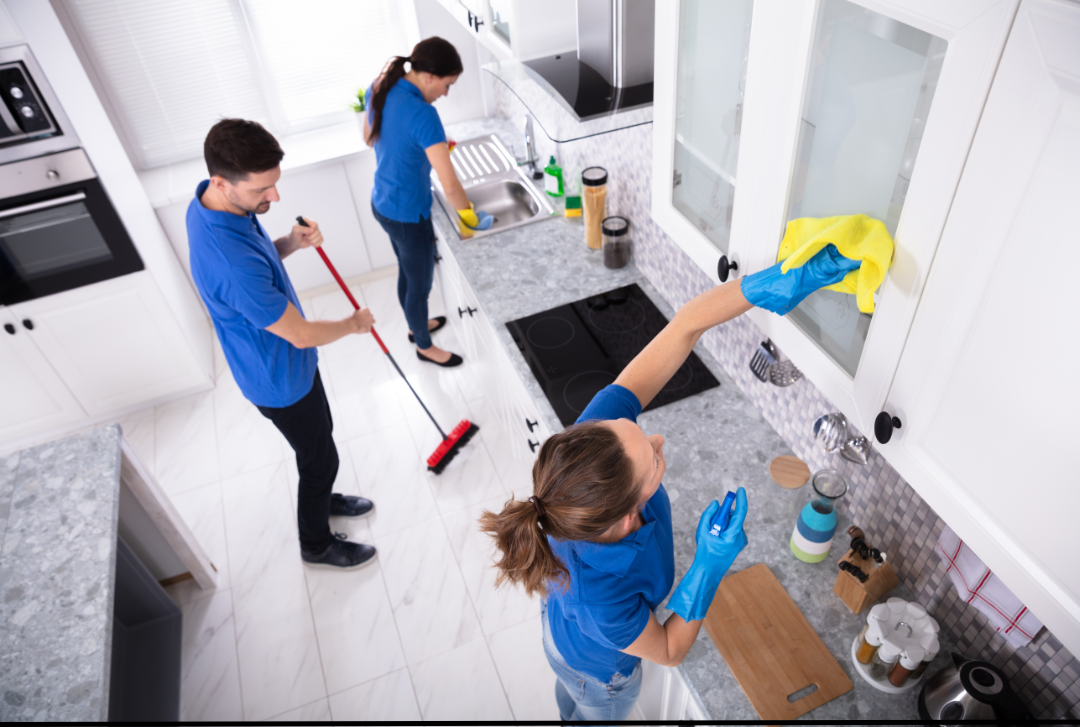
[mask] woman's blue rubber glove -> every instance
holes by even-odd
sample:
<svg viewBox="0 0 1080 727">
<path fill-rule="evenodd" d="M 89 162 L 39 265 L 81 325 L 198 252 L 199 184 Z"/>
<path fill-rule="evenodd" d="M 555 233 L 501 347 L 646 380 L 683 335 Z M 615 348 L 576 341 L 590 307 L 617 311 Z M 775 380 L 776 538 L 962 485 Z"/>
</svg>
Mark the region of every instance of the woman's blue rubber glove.
<svg viewBox="0 0 1080 727">
<path fill-rule="evenodd" d="M 735 506 L 728 524 L 718 536 L 709 534 L 711 523 L 720 506 L 715 499 L 702 514 L 696 533 L 696 552 L 692 565 L 668 601 L 667 608 L 689 622 L 703 619 L 712 603 L 721 580 L 739 554 L 747 544 L 747 538 L 743 529 L 748 507 L 745 489 L 741 487 L 736 492 Z"/>
<path fill-rule="evenodd" d="M 789 269 L 787 273 L 781 273 L 781 263 L 744 277 L 741 282 L 741 289 L 744 296 L 754 306 L 784 315 L 793 309 L 811 293 L 823 287 L 840 282 L 847 273 L 860 267 L 861 261 L 849 259 L 840 254 L 835 245 L 829 244 L 800 267 Z"/>
</svg>

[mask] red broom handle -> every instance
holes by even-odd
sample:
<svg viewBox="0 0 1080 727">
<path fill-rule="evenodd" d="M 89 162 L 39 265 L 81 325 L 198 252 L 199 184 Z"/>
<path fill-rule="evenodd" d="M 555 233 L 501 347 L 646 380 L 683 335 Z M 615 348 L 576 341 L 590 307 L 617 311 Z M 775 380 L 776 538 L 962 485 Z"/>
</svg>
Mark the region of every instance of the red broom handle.
<svg viewBox="0 0 1080 727">
<path fill-rule="evenodd" d="M 356 310 L 360 310 L 360 307 L 336 269 L 324 251 L 320 247 L 316 247 L 316 250 L 345 294 Z M 389 354 L 389 351 L 373 327 L 372 326 L 371 333 L 384 353 Z"/>
</svg>

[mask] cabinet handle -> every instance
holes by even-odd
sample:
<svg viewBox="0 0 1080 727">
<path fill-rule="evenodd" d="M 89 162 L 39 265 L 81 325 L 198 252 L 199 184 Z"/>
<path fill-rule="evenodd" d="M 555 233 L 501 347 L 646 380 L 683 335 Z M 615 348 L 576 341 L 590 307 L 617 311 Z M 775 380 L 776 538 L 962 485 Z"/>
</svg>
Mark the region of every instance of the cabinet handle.
<svg viewBox="0 0 1080 727">
<path fill-rule="evenodd" d="M 17 331 L 16 327 L 10 323 L 4 323 L 4 329 L 11 335 L 15 335 Z"/>
<path fill-rule="evenodd" d="M 729 261 L 726 255 L 723 255 L 719 258 L 717 272 L 720 283 L 727 282 L 730 271 L 738 271 L 738 265 L 734 260 Z"/>
<path fill-rule="evenodd" d="M 468 307 L 468 306 L 464 309 L 458 306 L 459 318 L 463 318 L 467 312 L 472 318 L 473 314 L 479 309 Z"/>
<path fill-rule="evenodd" d="M 538 427 L 538 421 L 530 421 L 526 416 L 525 420 L 530 432 L 532 432 L 537 425 Z"/>
<path fill-rule="evenodd" d="M 900 419 L 883 411 L 875 418 L 874 427 L 875 436 L 879 443 L 884 444 L 889 442 L 893 434 L 893 430 L 901 428 L 901 423 Z"/>
<path fill-rule="evenodd" d="M 480 27 L 485 23 L 479 16 L 474 16 L 474 28 L 477 33 L 481 32 L 480 31 Z"/>
<path fill-rule="evenodd" d="M 471 9 L 467 11 L 468 19 L 468 23 L 469 27 L 473 27 L 474 18 L 473 13 L 472 15 Z"/>
<path fill-rule="evenodd" d="M 24 319 L 22 322 L 24 327 L 28 330 L 33 330 L 34 326 L 33 322 L 29 319 Z"/>
<path fill-rule="evenodd" d="M 434 260 L 437 265 L 443 258 L 436 252 L 434 256 Z"/>
<path fill-rule="evenodd" d="M 527 439 L 531 452 L 535 453 L 537 447 L 540 446 L 540 441 L 534 442 L 530 439 Z"/>
</svg>

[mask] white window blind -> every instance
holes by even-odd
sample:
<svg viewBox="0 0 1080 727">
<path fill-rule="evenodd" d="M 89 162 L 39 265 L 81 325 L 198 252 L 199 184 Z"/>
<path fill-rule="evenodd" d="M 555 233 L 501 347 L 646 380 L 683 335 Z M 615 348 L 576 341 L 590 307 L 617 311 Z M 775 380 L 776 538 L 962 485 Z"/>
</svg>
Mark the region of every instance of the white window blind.
<svg viewBox="0 0 1080 727">
<path fill-rule="evenodd" d="M 392 0 L 110 0 L 61 0 L 84 50 L 120 124 L 136 166 L 147 169 L 199 157 L 207 131 L 219 118 L 238 117 L 259 120 L 278 136 L 347 120 L 353 93 L 373 80 L 389 56 L 408 53 L 404 22 Z"/>
</svg>

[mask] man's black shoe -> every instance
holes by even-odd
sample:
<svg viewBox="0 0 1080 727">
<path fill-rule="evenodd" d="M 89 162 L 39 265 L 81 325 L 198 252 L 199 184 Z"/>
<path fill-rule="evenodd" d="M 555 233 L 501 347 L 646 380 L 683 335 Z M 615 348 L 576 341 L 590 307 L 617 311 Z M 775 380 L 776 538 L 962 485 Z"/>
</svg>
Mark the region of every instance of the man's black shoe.
<svg viewBox="0 0 1080 727">
<path fill-rule="evenodd" d="M 301 550 L 302 559 L 305 564 L 312 567 L 320 567 L 347 570 L 357 569 L 375 562 L 376 550 L 373 546 L 351 542 L 345 539 L 346 535 L 339 533 L 334 533 L 335 541 L 323 553 L 313 554 Z"/>
<path fill-rule="evenodd" d="M 372 512 L 374 505 L 370 500 L 355 496 L 348 496 L 337 493 L 333 493 L 331 497 L 330 510 L 330 516 L 355 517 L 360 517 L 368 515 Z"/>
</svg>

